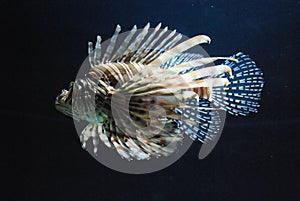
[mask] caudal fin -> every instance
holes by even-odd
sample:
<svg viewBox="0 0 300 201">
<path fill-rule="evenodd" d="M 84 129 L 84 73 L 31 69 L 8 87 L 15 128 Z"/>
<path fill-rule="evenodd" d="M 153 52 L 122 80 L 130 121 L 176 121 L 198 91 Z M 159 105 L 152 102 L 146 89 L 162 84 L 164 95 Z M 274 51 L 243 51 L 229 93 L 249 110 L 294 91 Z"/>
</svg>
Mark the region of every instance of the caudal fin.
<svg viewBox="0 0 300 201">
<path fill-rule="evenodd" d="M 226 87 L 219 87 L 215 88 L 212 95 L 212 99 L 215 105 L 224 109 L 229 113 L 235 115 L 247 115 L 251 112 L 258 112 L 259 102 L 261 98 L 261 92 L 264 85 L 264 81 L 263 74 L 261 70 L 249 56 L 240 52 L 232 56 L 232 57 L 238 60 L 238 62 L 234 62 L 227 59 L 224 63 L 232 68 L 232 77 L 228 73 L 221 76 L 230 80 L 230 84 Z"/>
</svg>

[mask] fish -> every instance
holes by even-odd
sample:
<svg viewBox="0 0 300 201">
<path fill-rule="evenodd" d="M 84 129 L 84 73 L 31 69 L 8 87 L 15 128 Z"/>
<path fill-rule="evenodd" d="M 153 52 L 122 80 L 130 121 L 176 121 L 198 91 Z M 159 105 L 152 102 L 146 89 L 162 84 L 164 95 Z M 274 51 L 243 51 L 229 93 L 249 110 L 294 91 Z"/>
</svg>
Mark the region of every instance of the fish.
<svg viewBox="0 0 300 201">
<path fill-rule="evenodd" d="M 211 43 L 211 39 L 206 35 L 197 35 L 193 37 L 184 39 L 182 34 L 174 30 L 169 32 L 168 27 L 162 28 L 161 22 L 153 29 L 148 22 L 144 28 L 138 30 L 136 25 L 129 31 L 123 34 L 123 39 L 120 39 L 121 26 L 117 25 L 112 37 L 104 49 L 101 36 L 97 36 L 95 47 L 92 42 L 88 42 L 88 57 L 90 68 L 83 76 L 73 81 L 56 97 L 55 106 L 58 111 L 77 121 L 86 121 L 87 125 L 83 130 L 79 138 L 84 149 L 91 140 L 94 154 L 97 154 L 99 142 L 116 150 L 121 157 L 128 160 L 148 160 L 152 157 L 167 157 L 176 152 L 186 136 L 200 143 L 206 143 L 215 139 L 220 134 L 223 119 L 221 111 L 236 116 L 246 116 L 252 113 L 257 113 L 260 106 L 261 95 L 264 84 L 263 72 L 248 55 L 240 52 L 228 57 L 211 57 L 195 52 L 189 52 L 192 48 Z"/>
</svg>

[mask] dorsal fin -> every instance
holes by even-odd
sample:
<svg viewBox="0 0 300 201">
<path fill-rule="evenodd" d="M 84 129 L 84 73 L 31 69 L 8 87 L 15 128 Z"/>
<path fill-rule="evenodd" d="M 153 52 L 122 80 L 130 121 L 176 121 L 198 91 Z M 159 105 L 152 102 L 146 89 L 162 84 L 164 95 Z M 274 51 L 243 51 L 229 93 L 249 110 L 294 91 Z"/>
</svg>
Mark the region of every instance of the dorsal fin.
<svg viewBox="0 0 300 201">
<path fill-rule="evenodd" d="M 110 44 L 109 44 L 103 57 L 102 63 L 105 63 L 106 61 L 110 61 L 112 52 L 113 52 L 115 45 L 118 36 L 120 31 L 121 31 L 121 26 L 119 25 L 117 25 L 115 31 L 115 32 L 110 41 Z"/>
<path fill-rule="evenodd" d="M 132 37 L 135 33 L 137 29 L 137 27 L 135 24 L 124 40 L 116 52 L 113 56 L 111 60 L 112 61 L 118 60 L 118 59 L 122 58 L 127 48 Z"/>
<path fill-rule="evenodd" d="M 94 65 L 97 65 L 101 63 L 100 59 L 101 55 L 101 40 L 102 40 L 100 36 L 97 36 L 97 41 L 95 46 L 94 55 Z"/>
<path fill-rule="evenodd" d="M 183 42 L 170 49 L 162 54 L 150 63 L 152 66 L 156 67 L 160 67 L 166 62 L 172 58 L 177 56 L 181 54 L 183 52 L 199 44 L 208 43 L 210 43 L 211 39 L 208 36 L 204 35 L 198 35 Z"/>
<path fill-rule="evenodd" d="M 93 48 L 93 43 L 89 42 L 88 48 L 89 58 L 90 63 L 92 67 L 96 65 L 102 64 L 110 62 L 130 62 L 146 64 L 150 64 L 157 67 L 162 67 L 162 65 L 170 60 L 175 57 L 181 54 L 185 51 L 199 44 L 208 43 L 210 42 L 210 37 L 203 35 L 199 35 L 192 38 L 188 39 L 181 43 L 177 44 L 182 38 L 182 34 L 176 32 L 176 30 L 168 33 L 168 27 L 163 28 L 165 29 L 160 30 L 161 24 L 160 22 L 154 29 L 150 29 L 150 23 L 147 23 L 145 27 L 137 34 L 137 27 L 135 24 L 132 29 L 124 36 L 125 38 L 121 43 L 119 47 L 115 47 L 117 40 L 119 34 L 121 30 L 121 26 L 117 25 L 114 33 L 107 47 L 105 52 L 101 56 L 101 37 L 97 35 L 97 40 L 95 50 Z M 115 49 L 115 53 L 112 55 L 112 54 Z"/>
<path fill-rule="evenodd" d="M 145 27 L 137 33 L 137 28 L 136 24 L 124 37 L 124 41 L 120 41 L 120 46 L 118 47 L 114 46 L 116 45 L 121 28 L 118 24 L 113 35 L 105 51 L 101 55 L 101 37 L 97 35 L 97 40 L 95 50 L 93 48 L 93 43 L 89 42 L 88 47 L 89 61 L 91 66 L 93 67 L 102 63 L 102 64 L 110 62 L 133 62 L 138 63 L 147 64 L 151 62 L 157 58 L 162 54 L 171 48 L 175 46 L 182 37 L 182 35 L 175 31 L 168 32 L 168 26 L 160 30 L 161 26 L 160 22 L 154 29 L 150 29 L 150 25 L 148 22 Z"/>
<path fill-rule="evenodd" d="M 136 52 L 140 45 L 143 40 L 147 34 L 150 26 L 150 23 L 147 23 L 147 24 L 144 28 L 138 35 L 133 42 L 131 42 L 130 46 L 128 48 L 125 53 L 129 54 L 133 52 Z M 130 57 L 130 61 L 131 61 L 137 56 L 139 55 L 134 54 L 134 55 Z"/>
<path fill-rule="evenodd" d="M 147 60 L 151 61 L 158 57 L 161 54 L 166 50 L 167 50 L 170 43 L 175 40 L 176 41 L 178 42 L 181 38 L 181 34 L 180 34 L 176 36 L 166 45 L 165 44 L 169 39 L 173 37 L 176 32 L 176 30 L 175 30 L 173 31 L 164 38 L 160 44 L 158 44 L 157 48 L 156 46 L 153 52 L 155 53 L 153 54 L 148 54 L 146 58 L 145 56 L 145 60 Z"/>
<path fill-rule="evenodd" d="M 148 51 L 147 50 L 146 48 L 148 48 L 148 50 L 151 49 L 150 44 L 150 43 L 155 35 L 156 35 L 157 31 L 160 29 L 161 25 L 161 23 L 159 23 L 155 28 L 152 33 L 150 33 L 149 37 L 148 37 L 139 49 L 138 49 L 136 54 L 141 55 L 139 56 L 146 55 Z M 137 58 L 132 62 L 136 62 L 138 58 Z"/>
</svg>

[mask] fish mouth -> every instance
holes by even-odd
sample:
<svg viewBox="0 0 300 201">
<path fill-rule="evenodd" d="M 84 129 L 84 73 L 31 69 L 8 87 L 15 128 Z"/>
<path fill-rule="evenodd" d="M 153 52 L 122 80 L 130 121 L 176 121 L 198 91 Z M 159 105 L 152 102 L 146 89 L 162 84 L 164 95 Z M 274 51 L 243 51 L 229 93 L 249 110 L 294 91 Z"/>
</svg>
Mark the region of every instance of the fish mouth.
<svg viewBox="0 0 300 201">
<path fill-rule="evenodd" d="M 68 89 L 62 89 L 61 93 L 56 97 L 56 99 L 55 103 L 58 104 L 66 104 L 70 103 L 70 101 L 72 97 L 72 93 L 73 89 L 72 91 L 73 88 L 71 84 Z"/>
<path fill-rule="evenodd" d="M 63 89 L 60 94 L 56 97 L 55 104 L 55 109 L 60 112 L 68 116 L 72 117 L 72 113 L 71 96 L 72 98 L 70 91 Z"/>
<path fill-rule="evenodd" d="M 68 90 L 64 89 L 63 89 L 60 94 L 56 97 L 56 99 L 55 103 L 58 104 L 65 102 L 68 96 L 68 92 L 69 94 Z"/>
</svg>

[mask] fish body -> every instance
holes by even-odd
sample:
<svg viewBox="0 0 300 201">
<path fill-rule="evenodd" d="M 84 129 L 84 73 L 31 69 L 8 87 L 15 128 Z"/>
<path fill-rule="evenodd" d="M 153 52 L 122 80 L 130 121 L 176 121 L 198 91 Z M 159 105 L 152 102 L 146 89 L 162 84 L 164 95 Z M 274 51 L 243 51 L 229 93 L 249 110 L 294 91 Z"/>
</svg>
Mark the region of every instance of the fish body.
<svg viewBox="0 0 300 201">
<path fill-rule="evenodd" d="M 98 35 L 95 48 L 92 43 L 88 44 L 89 61 L 91 68 L 84 76 L 75 80 L 56 99 L 56 109 L 76 120 L 86 120 L 88 124 L 79 137 L 84 149 L 89 138 L 94 146 L 94 153 L 97 153 L 100 141 L 110 148 L 115 148 L 122 158 L 142 160 L 153 157 L 168 156 L 176 151 L 178 145 L 186 135 L 194 140 L 204 143 L 215 138 L 219 134 L 222 120 L 220 111 L 226 111 L 233 115 L 247 115 L 252 112 L 257 112 L 264 82 L 262 70 L 248 56 L 240 52 L 230 57 L 205 57 L 201 54 L 185 52 L 200 44 L 210 43 L 211 39 L 205 35 L 199 35 L 181 42 L 182 35 L 174 31 L 167 33 L 167 28 L 161 29 L 161 23 L 151 30 L 149 23 L 138 33 L 136 25 L 126 35 L 125 39 L 117 46 L 117 40 L 122 27 L 118 25 L 105 51 L 101 47 L 101 37 Z M 214 65 L 214 61 L 224 61 L 219 65 Z"/>
</svg>

